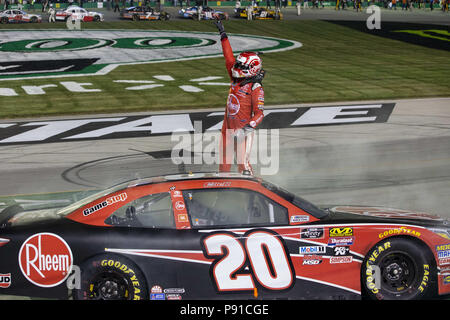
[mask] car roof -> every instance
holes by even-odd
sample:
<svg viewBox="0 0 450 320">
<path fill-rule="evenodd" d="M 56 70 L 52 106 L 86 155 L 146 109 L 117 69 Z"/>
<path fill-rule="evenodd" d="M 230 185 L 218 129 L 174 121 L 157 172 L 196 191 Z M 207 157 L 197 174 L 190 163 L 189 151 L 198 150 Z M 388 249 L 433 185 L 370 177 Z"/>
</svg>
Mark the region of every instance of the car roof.
<svg viewBox="0 0 450 320">
<path fill-rule="evenodd" d="M 163 182 L 173 182 L 190 180 L 207 179 L 243 179 L 255 181 L 259 181 L 257 178 L 251 175 L 232 172 L 188 172 L 190 173 L 171 174 L 169 175 L 141 178 L 125 182 L 130 187 Z"/>
</svg>

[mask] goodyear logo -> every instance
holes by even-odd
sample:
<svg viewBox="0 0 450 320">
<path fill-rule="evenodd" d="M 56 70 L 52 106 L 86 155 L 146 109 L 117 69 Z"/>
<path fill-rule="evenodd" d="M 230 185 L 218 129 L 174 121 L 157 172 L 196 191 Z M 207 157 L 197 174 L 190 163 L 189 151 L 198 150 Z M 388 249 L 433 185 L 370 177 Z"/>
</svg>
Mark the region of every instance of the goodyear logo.
<svg viewBox="0 0 450 320">
<path fill-rule="evenodd" d="M 353 228 L 351 227 L 347 227 L 339 228 L 341 227 L 337 227 L 335 228 L 330 228 L 329 231 L 329 236 L 332 237 L 339 237 L 352 236 L 354 235 Z"/>
</svg>

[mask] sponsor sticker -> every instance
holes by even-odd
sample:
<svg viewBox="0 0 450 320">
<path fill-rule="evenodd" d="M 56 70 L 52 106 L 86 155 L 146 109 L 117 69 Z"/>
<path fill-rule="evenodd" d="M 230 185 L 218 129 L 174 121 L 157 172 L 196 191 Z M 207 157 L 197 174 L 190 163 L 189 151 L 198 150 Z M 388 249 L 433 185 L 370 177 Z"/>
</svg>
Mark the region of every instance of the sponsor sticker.
<svg viewBox="0 0 450 320">
<path fill-rule="evenodd" d="M 295 223 L 308 222 L 310 218 L 308 215 L 293 215 L 295 216 L 291 216 L 290 221 L 291 223 Z"/>
<path fill-rule="evenodd" d="M 30 236 L 22 245 L 19 252 L 19 265 L 22 272 L 26 279 L 37 286 L 44 287 L 54 287 L 64 282 L 69 275 L 73 265 L 73 256 L 70 248 L 66 241 L 56 234 L 50 233 L 40 233 Z"/>
<path fill-rule="evenodd" d="M 350 250 L 349 247 L 343 246 L 337 246 L 335 247 L 334 248 L 334 255 L 337 256 L 344 256 L 348 254 Z"/>
<path fill-rule="evenodd" d="M 330 264 L 350 263 L 352 262 L 352 256 L 334 256 L 330 257 Z"/>
<path fill-rule="evenodd" d="M 353 228 L 351 227 L 336 227 L 334 228 L 330 228 L 329 231 L 329 236 L 332 237 L 340 237 L 353 236 Z"/>
<path fill-rule="evenodd" d="M 306 246 L 302 247 L 299 247 L 299 253 L 302 254 L 308 255 L 309 254 L 322 254 L 326 253 L 326 247 L 324 246 Z"/>
<path fill-rule="evenodd" d="M 150 296 L 150 300 L 165 300 L 165 294 L 163 293 L 151 293 Z"/>
<path fill-rule="evenodd" d="M 83 211 L 83 216 L 88 216 L 93 213 L 106 207 L 115 203 L 124 201 L 127 199 L 127 195 L 125 192 L 108 198 L 106 200 L 91 207 L 87 208 Z"/>
<path fill-rule="evenodd" d="M 156 285 L 152 287 L 150 291 L 152 293 L 162 293 L 163 291 L 161 286 L 157 285 Z"/>
<path fill-rule="evenodd" d="M 338 245 L 345 246 L 352 245 L 354 241 L 354 237 L 339 237 L 335 238 L 329 238 L 328 243 L 329 246 L 333 246 Z"/>
<path fill-rule="evenodd" d="M 300 238 L 303 239 L 323 239 L 324 237 L 324 229 L 322 228 L 302 228 L 300 232 Z"/>
<path fill-rule="evenodd" d="M 303 258 L 303 265 L 317 265 L 322 263 L 322 258 L 320 256 L 316 255 L 308 255 L 304 257 Z"/>
<path fill-rule="evenodd" d="M 11 273 L 8 273 L 4 274 L 0 273 L 0 288 L 6 288 L 10 287 L 11 283 Z"/>
</svg>

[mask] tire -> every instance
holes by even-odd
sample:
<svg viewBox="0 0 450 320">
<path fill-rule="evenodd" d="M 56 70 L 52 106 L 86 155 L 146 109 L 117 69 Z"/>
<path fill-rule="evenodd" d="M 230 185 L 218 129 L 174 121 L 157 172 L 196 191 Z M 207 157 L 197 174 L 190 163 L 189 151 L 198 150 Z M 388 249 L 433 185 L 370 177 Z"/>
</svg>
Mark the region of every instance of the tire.
<svg viewBox="0 0 450 320">
<path fill-rule="evenodd" d="M 139 15 L 135 14 L 134 16 L 133 14 L 132 20 L 135 21 L 139 21 L 140 19 Z"/>
<path fill-rule="evenodd" d="M 30 20 L 31 23 L 37 23 L 38 21 L 37 17 L 35 17 L 33 16 Z"/>
<path fill-rule="evenodd" d="M 100 17 L 101 16 L 96 15 L 95 17 L 94 15 L 93 21 L 95 22 L 99 22 L 101 20 Z"/>
<path fill-rule="evenodd" d="M 370 250 L 363 262 L 361 270 L 361 285 L 363 298 L 385 300 L 411 300 L 428 299 L 437 293 L 435 289 L 437 272 L 433 256 L 429 250 L 422 244 L 416 241 L 406 238 L 389 238 L 379 243 Z M 377 275 L 380 279 L 377 282 Z"/>
<path fill-rule="evenodd" d="M 3 17 L 2 17 L 0 21 L 2 24 L 7 24 L 9 22 L 8 19 L 9 18 Z"/>
<path fill-rule="evenodd" d="M 147 282 L 143 274 L 133 262 L 123 256 L 110 254 L 106 254 L 91 258 L 84 262 L 81 267 L 81 280 L 80 289 L 74 289 L 72 297 L 76 300 L 137 300 L 146 299 L 149 297 L 148 293 Z"/>
</svg>

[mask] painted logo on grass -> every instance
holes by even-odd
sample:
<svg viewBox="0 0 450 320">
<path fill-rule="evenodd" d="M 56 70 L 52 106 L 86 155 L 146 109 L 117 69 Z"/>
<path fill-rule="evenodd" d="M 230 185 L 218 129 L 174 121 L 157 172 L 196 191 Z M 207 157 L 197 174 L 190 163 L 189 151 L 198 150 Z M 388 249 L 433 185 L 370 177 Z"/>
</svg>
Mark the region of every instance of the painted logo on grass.
<svg viewBox="0 0 450 320">
<path fill-rule="evenodd" d="M 19 252 L 19 265 L 23 274 L 29 281 L 38 286 L 43 287 L 54 287 L 64 282 L 71 272 L 73 262 L 73 258 L 71 250 L 67 243 L 58 235 L 50 233 L 39 233 L 28 238 L 23 244 Z"/>
<path fill-rule="evenodd" d="M 104 75 L 120 65 L 129 64 L 155 63 L 217 57 L 222 56 L 222 50 L 218 35 L 214 33 L 170 31 L 136 30 L 124 31 L 120 30 L 85 30 L 81 31 L 55 30 L 10 30 L 0 32 L 0 80 L 11 80 L 27 78 L 63 77 L 71 76 Z M 299 42 L 269 37 L 242 35 L 228 35 L 235 53 L 246 51 L 274 52 L 294 49 L 303 46 Z"/>
</svg>

